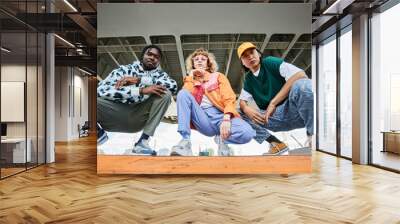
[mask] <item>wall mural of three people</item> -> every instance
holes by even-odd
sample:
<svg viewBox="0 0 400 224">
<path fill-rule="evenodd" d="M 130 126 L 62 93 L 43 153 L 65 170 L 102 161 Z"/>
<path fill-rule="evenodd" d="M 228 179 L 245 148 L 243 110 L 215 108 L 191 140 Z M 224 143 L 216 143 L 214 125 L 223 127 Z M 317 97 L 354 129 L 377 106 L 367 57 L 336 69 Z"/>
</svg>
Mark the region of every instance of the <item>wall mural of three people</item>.
<svg viewBox="0 0 400 224">
<path fill-rule="evenodd" d="M 292 63 L 304 53 L 311 52 L 311 41 L 302 40 L 302 36 L 309 37 L 308 7 L 293 7 L 293 15 L 285 19 L 292 22 L 285 25 L 269 18 L 277 16 L 279 6 L 271 6 L 267 4 L 248 5 L 239 7 L 235 4 L 215 4 L 210 8 L 208 4 L 180 4 L 170 5 L 122 4 L 108 4 L 99 8 L 100 52 L 106 57 L 112 56 L 112 51 L 136 36 L 126 36 L 132 33 L 145 37 L 146 41 L 133 40 L 134 44 L 122 46 L 132 50 L 134 58 L 132 63 L 115 63 L 112 70 L 103 73 L 97 89 L 97 107 L 98 153 L 106 155 L 188 156 L 248 156 L 289 155 L 293 149 L 311 146 L 314 129 L 314 96 L 309 66 L 299 66 Z M 212 19 L 219 16 L 211 12 L 223 6 L 237 12 L 245 10 L 253 13 L 255 17 L 266 18 L 265 22 L 250 19 L 251 24 L 263 32 L 269 32 L 270 28 L 282 34 L 267 33 L 260 38 L 239 38 L 258 34 L 234 34 L 226 55 L 221 55 L 223 41 L 210 44 L 210 37 L 218 34 L 208 34 L 208 44 L 195 46 L 195 39 L 192 39 L 193 46 L 186 45 L 186 35 L 174 35 L 172 43 L 185 43 L 185 47 L 174 44 L 181 53 L 178 58 L 171 56 L 174 50 L 167 44 L 157 41 L 145 32 L 153 30 L 159 32 L 198 32 L 199 36 L 209 30 L 218 30 L 230 33 L 235 30 L 242 30 L 239 24 L 246 24 L 244 17 L 225 14 L 239 27 L 222 28 L 219 24 L 228 22 Z M 122 23 L 125 14 L 112 14 L 116 9 L 130 12 L 137 22 L 146 21 L 145 26 L 138 25 L 131 33 L 127 28 L 120 30 L 107 24 Z M 157 11 L 167 9 L 181 11 L 184 15 L 170 14 L 160 23 L 154 18 Z M 185 15 L 195 14 L 203 9 L 208 10 L 196 26 L 183 25 L 195 21 L 195 15 L 182 20 Z M 295 53 L 294 59 L 287 61 L 285 56 L 295 44 L 301 44 L 305 48 Z M 287 41 L 286 49 L 277 54 L 280 46 L 273 47 L 275 41 Z M 180 65 L 181 78 L 177 69 L 171 69 L 177 61 Z M 311 54 L 303 54 L 311 64 Z M 163 23 L 172 25 L 171 31 L 166 27 Z M 215 21 L 205 26 L 205 20 Z M 293 31 L 296 35 L 288 35 L 286 31 Z M 142 14 L 146 9 L 153 14 Z M 116 44 L 107 46 L 103 41 Z M 271 28 L 259 27 L 263 24 Z"/>
</svg>

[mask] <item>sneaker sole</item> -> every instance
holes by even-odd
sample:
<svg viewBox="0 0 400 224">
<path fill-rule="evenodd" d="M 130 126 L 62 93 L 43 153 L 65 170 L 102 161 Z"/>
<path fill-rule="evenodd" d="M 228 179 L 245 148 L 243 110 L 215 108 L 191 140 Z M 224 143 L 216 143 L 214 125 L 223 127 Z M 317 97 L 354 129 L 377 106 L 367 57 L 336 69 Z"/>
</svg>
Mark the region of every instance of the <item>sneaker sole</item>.
<svg viewBox="0 0 400 224">
<path fill-rule="evenodd" d="M 170 155 L 171 156 L 193 156 L 193 154 L 189 155 L 182 155 L 175 152 L 171 152 Z"/>
<path fill-rule="evenodd" d="M 286 148 L 278 152 L 274 153 L 263 153 L 264 156 L 273 155 L 279 155 L 284 153 L 290 150 L 289 149 L 287 146 Z"/>
<path fill-rule="evenodd" d="M 149 154 L 135 153 L 131 152 L 133 153 L 130 155 L 139 156 L 155 156 L 157 155 Z"/>
<path fill-rule="evenodd" d="M 175 152 L 171 152 L 170 155 L 171 156 L 183 156 Z"/>
<path fill-rule="evenodd" d="M 98 139 L 97 140 L 97 144 L 100 145 L 104 143 L 108 140 L 108 136 L 107 135 L 103 135 Z"/>
<path fill-rule="evenodd" d="M 193 156 L 193 153 L 192 150 L 190 155 L 184 155 L 180 154 L 175 151 L 176 150 L 180 151 L 181 148 L 177 147 L 174 146 L 171 151 L 170 156 Z"/>
<path fill-rule="evenodd" d="M 234 155 L 230 153 L 225 155 L 221 154 L 218 153 L 218 156 L 226 156 L 226 157 L 230 156 L 234 156 Z"/>
<path fill-rule="evenodd" d="M 157 155 L 157 152 L 155 151 L 153 151 L 150 153 L 137 152 L 133 150 L 132 149 L 132 154 L 138 155 L 155 156 Z"/>
</svg>

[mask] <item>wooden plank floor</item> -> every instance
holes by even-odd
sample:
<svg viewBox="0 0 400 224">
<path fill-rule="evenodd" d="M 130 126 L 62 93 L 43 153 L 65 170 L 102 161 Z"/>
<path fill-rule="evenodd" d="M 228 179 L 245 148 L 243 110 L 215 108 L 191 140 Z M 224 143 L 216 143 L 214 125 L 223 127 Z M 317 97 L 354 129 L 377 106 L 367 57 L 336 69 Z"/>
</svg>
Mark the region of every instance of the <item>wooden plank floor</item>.
<svg viewBox="0 0 400 224">
<path fill-rule="evenodd" d="M 6 177 L 14 174 L 20 172 L 25 171 L 25 167 L 23 168 L 1 168 L 1 173 L 2 177 Z"/>
<path fill-rule="evenodd" d="M 278 175 L 165 175 L 149 176 L 121 175 L 107 175 L 97 176 L 96 171 L 96 140 L 87 138 L 81 141 L 57 145 L 56 163 L 40 167 L 7 179 L 0 181 L 0 223 L 175 223 L 321 223 L 400 223 L 400 175 L 368 166 L 352 165 L 350 161 L 340 159 L 321 153 L 313 153 L 313 174 L 298 174 L 285 177 Z"/>
</svg>

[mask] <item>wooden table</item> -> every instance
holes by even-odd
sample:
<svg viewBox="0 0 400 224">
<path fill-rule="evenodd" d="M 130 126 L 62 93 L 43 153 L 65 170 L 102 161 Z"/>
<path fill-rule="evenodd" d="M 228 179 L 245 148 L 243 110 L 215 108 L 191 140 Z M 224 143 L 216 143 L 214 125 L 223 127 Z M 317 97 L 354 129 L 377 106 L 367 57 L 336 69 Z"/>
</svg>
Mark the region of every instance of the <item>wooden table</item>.
<svg viewBox="0 0 400 224">
<path fill-rule="evenodd" d="M 400 154 L 400 131 L 384 131 L 380 133 L 383 133 L 383 148 L 382 152 L 390 152 L 398 154 Z"/>
<path fill-rule="evenodd" d="M 24 139 L 26 138 L 4 138 L 6 139 L 1 139 L 2 151 L 2 159 L 5 159 L 7 163 L 21 163 L 30 162 L 31 160 L 31 145 L 32 143 L 30 138 Z M 28 144 L 25 144 L 25 140 L 27 140 Z M 27 145 L 26 150 L 25 149 L 25 145 Z"/>
</svg>

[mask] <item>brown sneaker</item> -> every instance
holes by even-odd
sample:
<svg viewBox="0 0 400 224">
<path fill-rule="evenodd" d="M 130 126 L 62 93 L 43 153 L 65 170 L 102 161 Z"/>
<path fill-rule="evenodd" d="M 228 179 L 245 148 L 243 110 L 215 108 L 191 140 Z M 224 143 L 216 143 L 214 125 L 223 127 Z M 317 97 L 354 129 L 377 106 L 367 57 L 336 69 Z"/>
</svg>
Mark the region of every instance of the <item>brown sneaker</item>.
<svg viewBox="0 0 400 224">
<path fill-rule="evenodd" d="M 264 155 L 279 155 L 289 150 L 288 146 L 284 143 L 283 142 L 279 143 L 274 142 L 270 143 L 270 145 L 271 146 L 269 151 L 268 152 L 263 154 Z"/>
</svg>

